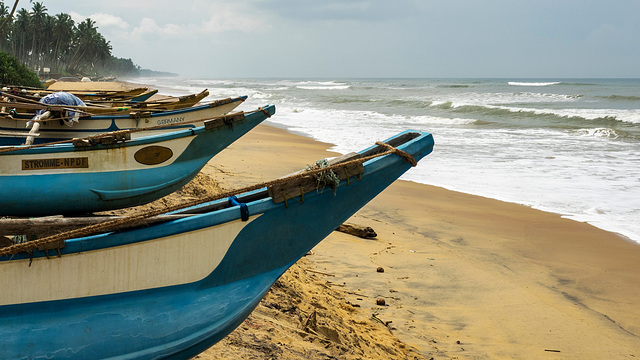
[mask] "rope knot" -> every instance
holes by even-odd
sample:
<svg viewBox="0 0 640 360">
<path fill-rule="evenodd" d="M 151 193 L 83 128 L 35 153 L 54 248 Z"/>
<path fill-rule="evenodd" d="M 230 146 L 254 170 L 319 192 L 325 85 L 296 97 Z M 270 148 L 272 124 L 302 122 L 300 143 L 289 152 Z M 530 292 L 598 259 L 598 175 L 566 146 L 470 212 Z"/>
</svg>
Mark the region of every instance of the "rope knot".
<svg viewBox="0 0 640 360">
<path fill-rule="evenodd" d="M 376 142 L 376 145 L 380 146 L 384 148 L 388 151 L 390 151 L 394 153 L 399 156 L 412 165 L 412 167 L 413 167 L 417 166 L 417 162 L 413 156 L 406 152 L 386 143 L 380 142 Z"/>
<path fill-rule="evenodd" d="M 267 117 L 268 119 L 269 117 L 270 119 L 271 115 L 267 110 L 262 107 L 259 107 L 258 110 L 265 114 Z"/>
</svg>

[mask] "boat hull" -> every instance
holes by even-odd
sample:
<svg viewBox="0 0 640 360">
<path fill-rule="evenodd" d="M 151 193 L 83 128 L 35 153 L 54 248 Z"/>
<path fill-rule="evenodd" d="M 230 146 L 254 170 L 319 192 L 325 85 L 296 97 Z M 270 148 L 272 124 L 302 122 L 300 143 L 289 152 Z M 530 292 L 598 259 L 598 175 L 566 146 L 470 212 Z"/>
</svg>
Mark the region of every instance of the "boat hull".
<svg viewBox="0 0 640 360">
<path fill-rule="evenodd" d="M 334 194 L 330 189 L 313 191 L 285 202 L 275 203 L 261 190 L 239 196 L 239 202 L 247 201 L 248 219 L 243 222 L 240 205 L 214 210 L 221 201 L 185 210 L 198 215 L 143 228 L 68 240 L 58 256 L 48 259 L 41 251 L 34 251 L 32 258 L 18 254 L 13 257 L 0 257 L 0 288 L 0 358 L 31 359 L 51 357 L 63 359 L 94 359 L 98 353 L 102 358 L 135 359 L 188 359 L 211 346 L 235 329 L 251 312 L 278 277 L 309 250 L 412 166 L 394 153 L 365 162 L 363 172 L 341 181 Z M 401 148 L 418 160 L 432 151 L 433 141 L 430 134 L 422 134 Z M 94 257 L 77 266 L 64 267 L 83 257 Z M 121 251 L 112 257 L 106 253 Z"/>
<path fill-rule="evenodd" d="M 211 128 L 202 127 L 141 138 L 111 145 L 97 145 L 85 148 L 67 144 L 50 146 L 0 153 L 0 180 L 3 190 L 0 194 L 0 216 L 37 216 L 105 211 L 144 204 L 169 194 L 189 182 L 211 158 L 275 112 L 275 106 L 268 106 L 263 110 L 249 113 L 241 120 Z"/>
<path fill-rule="evenodd" d="M 203 121 L 232 112 L 237 107 L 245 100 L 246 96 L 232 99 L 226 103 L 196 106 L 184 109 L 145 114 L 144 111 L 136 113 L 121 115 L 102 115 L 80 118 L 79 122 L 70 127 L 59 121 L 44 121 L 38 131 L 39 136 L 35 137 L 34 143 L 38 144 L 66 140 L 74 138 L 84 138 L 115 131 L 141 129 L 147 130 L 132 133 L 132 138 L 147 136 L 154 134 L 170 132 L 179 129 L 191 128 L 202 126 Z M 0 132 L 8 133 L 17 132 L 25 132 L 26 121 L 31 119 L 20 119 L 0 118 Z M 0 146 L 24 144 L 25 136 L 15 136 L 5 135 L 0 138 Z"/>
</svg>

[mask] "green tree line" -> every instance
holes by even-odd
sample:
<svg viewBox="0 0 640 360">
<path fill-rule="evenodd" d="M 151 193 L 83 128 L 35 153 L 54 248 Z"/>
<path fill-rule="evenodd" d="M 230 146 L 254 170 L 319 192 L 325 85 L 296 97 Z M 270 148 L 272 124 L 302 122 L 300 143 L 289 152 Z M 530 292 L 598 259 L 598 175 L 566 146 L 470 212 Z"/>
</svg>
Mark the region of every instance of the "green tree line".
<svg viewBox="0 0 640 360">
<path fill-rule="evenodd" d="M 5 85 L 15 85 L 35 87 L 41 88 L 42 84 L 38 76 L 21 63 L 15 58 L 3 52 L 0 52 L 0 84 Z"/>
<path fill-rule="evenodd" d="M 140 68 L 133 63 L 131 59 L 117 58 L 111 55 L 112 46 L 99 32 L 94 21 L 88 18 L 81 22 L 76 24 L 68 14 L 62 13 L 52 16 L 47 13 L 47 9 L 42 2 L 34 2 L 30 11 L 24 8 L 15 12 L 14 16 L 10 17 L 11 9 L 0 0 L 0 25 L 9 17 L 9 22 L 0 29 L 0 49 L 13 56 L 30 69 L 35 70 L 49 68 L 51 74 L 62 75 L 74 75 L 81 74 L 87 76 L 124 75 L 138 75 Z"/>
</svg>

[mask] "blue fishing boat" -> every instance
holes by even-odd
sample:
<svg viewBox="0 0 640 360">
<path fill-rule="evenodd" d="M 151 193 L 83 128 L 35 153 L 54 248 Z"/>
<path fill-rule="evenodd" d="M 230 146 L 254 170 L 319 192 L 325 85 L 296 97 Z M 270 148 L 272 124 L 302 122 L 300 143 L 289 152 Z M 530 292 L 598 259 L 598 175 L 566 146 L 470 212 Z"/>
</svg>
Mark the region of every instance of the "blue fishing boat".
<svg viewBox="0 0 640 360">
<path fill-rule="evenodd" d="M 164 216 L 180 217 L 165 222 L 77 237 L 58 242 L 58 250 L 37 250 L 51 239 L 44 238 L 29 247 L 29 242 L 0 249 L 0 359 L 55 359 L 187 359 L 205 350 L 227 335 L 248 316 L 275 281 L 295 262 L 339 225 L 399 177 L 417 161 L 431 152 L 434 143 L 431 134 L 407 131 L 358 153 L 351 159 L 268 183 L 267 188 L 258 188 L 228 199 L 209 201 L 172 212 Z M 30 254 L 16 253 L 19 249 Z"/>
<path fill-rule="evenodd" d="M 89 141 L 79 139 L 68 143 L 35 147 L 21 146 L 0 148 L 0 216 L 37 216 L 104 211 L 140 205 L 153 201 L 178 189 L 190 181 L 211 158 L 275 112 L 275 106 L 270 105 L 255 111 L 229 115 L 204 121 L 203 126 L 129 140 L 118 141 L 118 136 L 101 136 Z"/>
<path fill-rule="evenodd" d="M 117 107 L 108 109 L 109 115 L 94 115 L 80 117 L 77 123 L 69 127 L 64 121 L 55 118 L 42 121 L 35 137 L 34 144 L 53 142 L 76 138 L 89 137 L 104 133 L 125 130 L 139 130 L 132 133 L 132 137 L 146 136 L 152 133 L 159 133 L 172 131 L 178 129 L 191 128 L 202 126 L 204 121 L 219 116 L 229 113 L 245 101 L 247 96 L 233 98 L 221 99 L 209 103 L 176 110 L 156 111 L 152 109 L 124 107 L 119 112 Z M 32 115 L 24 116 L 19 113 L 10 114 L 10 109 L 5 106 L 6 113 L 0 117 L 0 146 L 25 144 L 27 122 L 31 120 Z"/>
</svg>

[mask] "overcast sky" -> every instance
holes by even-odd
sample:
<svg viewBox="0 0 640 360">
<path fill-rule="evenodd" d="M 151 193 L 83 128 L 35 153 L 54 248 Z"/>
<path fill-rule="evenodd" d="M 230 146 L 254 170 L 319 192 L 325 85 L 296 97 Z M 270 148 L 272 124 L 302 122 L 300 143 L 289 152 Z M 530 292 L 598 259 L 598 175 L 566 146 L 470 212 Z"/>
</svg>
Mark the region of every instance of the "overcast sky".
<svg viewBox="0 0 640 360">
<path fill-rule="evenodd" d="M 311 0 L 117 0 L 101 1 L 79 0 L 43 0 L 49 14 L 69 13 L 77 23 L 88 16 L 96 22 L 99 30 L 112 45 L 114 56 L 128 58 L 144 68 L 173 72 L 188 76 L 205 76 L 217 78 L 244 77 L 307 77 L 334 78 L 357 77 L 500 77 L 515 78 L 640 77 L 640 0 Z M 31 9 L 32 3 L 21 0 L 20 5 Z"/>
</svg>

